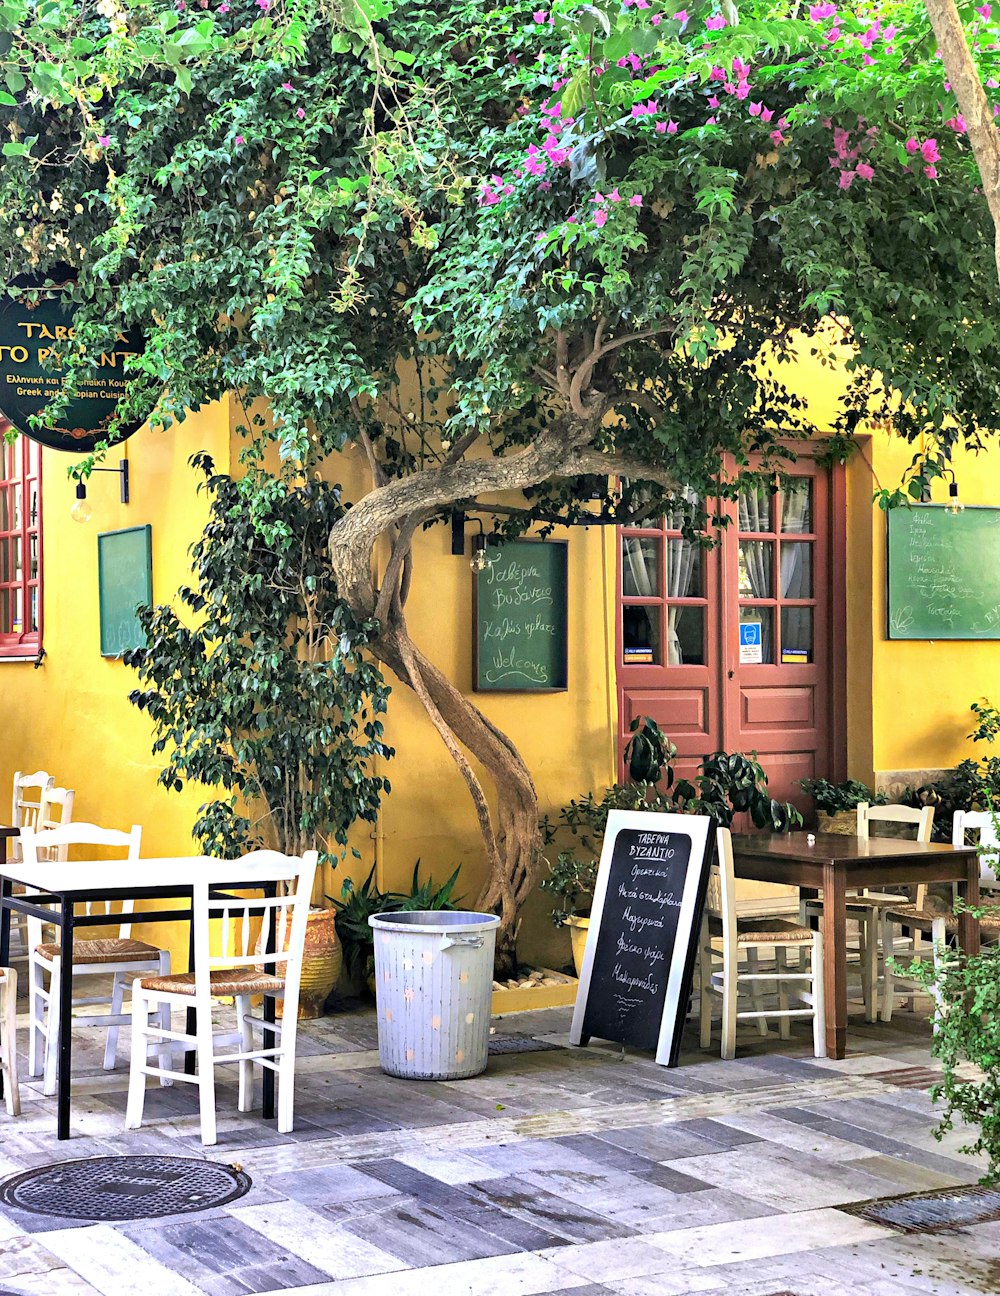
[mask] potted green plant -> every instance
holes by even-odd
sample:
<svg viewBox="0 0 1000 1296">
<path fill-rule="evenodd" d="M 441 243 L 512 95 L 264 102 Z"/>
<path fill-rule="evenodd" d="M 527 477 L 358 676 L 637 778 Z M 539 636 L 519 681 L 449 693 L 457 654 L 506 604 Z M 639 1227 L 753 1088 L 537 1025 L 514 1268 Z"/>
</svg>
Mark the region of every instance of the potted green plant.
<svg viewBox="0 0 1000 1296">
<path fill-rule="evenodd" d="M 602 841 L 609 813 L 616 809 L 699 814 L 709 814 L 722 826 L 730 826 L 736 813 L 748 813 L 755 826 L 780 832 L 803 822 L 795 806 L 776 802 L 767 791 L 767 778 L 755 755 L 715 753 L 705 758 L 694 781 L 674 781 L 673 761 L 677 750 L 649 716 L 633 721 L 625 758 L 631 781 L 610 786 L 597 798 L 592 791 L 563 807 L 554 822 L 546 816 L 541 825 L 544 843 L 566 842 L 540 886 L 559 898 L 551 913 L 554 925 L 569 927 L 574 961 L 579 976 L 585 947 Z"/>
<path fill-rule="evenodd" d="M 331 865 L 350 850 L 347 834 L 357 820 L 374 822 L 383 793 L 390 790 L 378 764 L 394 755 L 382 736 L 389 688 L 364 650 L 374 627 L 357 625 L 340 596 L 324 552 L 329 530 L 346 509 L 338 487 L 313 479 L 275 491 L 256 514 L 246 507 L 241 481 L 215 472 L 210 456 L 201 453 L 190 460 L 204 475 L 211 508 L 202 536 L 191 548 L 196 582 L 180 591 L 178 603 L 138 609 L 148 645 L 123 654 L 141 681 L 129 700 L 153 720 L 155 754 L 168 753 L 158 780 L 169 792 L 197 783 L 214 794 L 201 807 L 192 833 L 204 853 L 226 859 L 263 846 L 296 855 L 315 847 Z M 340 974 L 342 956 L 332 909 L 315 905 L 308 914 L 299 1016 L 317 1017 Z"/>
<path fill-rule="evenodd" d="M 372 867 L 364 882 L 357 888 L 349 877 L 342 884 L 340 899 L 327 896 L 334 908 L 337 933 L 342 946 L 348 974 L 357 986 L 367 986 L 373 995 L 377 992 L 374 977 L 374 933 L 368 922 L 369 917 L 386 912 L 416 912 L 454 909 L 462 900 L 452 895 L 460 870 L 460 865 L 442 886 L 436 886 L 431 878 L 422 883 L 419 878 L 420 859 L 414 869 L 411 886 L 408 892 L 380 891 L 375 880 L 376 865 Z"/>
<path fill-rule="evenodd" d="M 800 780 L 800 785 L 805 793 L 812 798 L 817 812 L 817 823 L 819 832 L 853 836 L 857 830 L 857 818 L 856 809 L 859 804 L 881 805 L 886 803 L 887 798 L 883 793 L 875 792 L 862 782 L 855 780 L 834 783 L 822 778 Z"/>
</svg>

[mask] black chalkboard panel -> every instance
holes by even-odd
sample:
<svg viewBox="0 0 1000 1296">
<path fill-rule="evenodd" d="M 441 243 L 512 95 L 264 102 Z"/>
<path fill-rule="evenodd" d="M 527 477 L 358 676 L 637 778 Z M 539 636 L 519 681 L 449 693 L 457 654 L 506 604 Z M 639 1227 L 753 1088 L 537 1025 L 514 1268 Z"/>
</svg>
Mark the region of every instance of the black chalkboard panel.
<svg viewBox="0 0 1000 1296">
<path fill-rule="evenodd" d="M 570 1040 L 574 1044 L 585 1043 L 593 1035 L 655 1052 L 658 1063 L 676 1066 L 696 955 L 709 868 L 712 821 L 708 817 L 638 812 L 612 812 L 608 819 Z"/>
<path fill-rule="evenodd" d="M 945 506 L 916 504 L 887 511 L 887 634 L 889 639 L 1000 639 L 1000 508 L 971 506 L 952 514 Z"/>
<path fill-rule="evenodd" d="M 567 545 L 565 541 L 516 540 L 490 543 L 486 551 L 489 566 L 474 575 L 473 690 L 478 691 L 558 691 L 567 689 Z"/>
</svg>

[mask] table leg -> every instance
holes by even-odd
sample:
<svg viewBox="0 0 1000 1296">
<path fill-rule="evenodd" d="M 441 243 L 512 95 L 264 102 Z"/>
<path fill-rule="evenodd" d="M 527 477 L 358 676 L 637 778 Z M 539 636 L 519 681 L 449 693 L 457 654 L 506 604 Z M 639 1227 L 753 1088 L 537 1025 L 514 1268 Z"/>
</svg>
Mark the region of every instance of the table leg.
<svg viewBox="0 0 1000 1296">
<path fill-rule="evenodd" d="M 194 971 L 194 904 L 193 897 L 190 904 L 189 922 L 188 971 Z M 195 1037 L 197 1029 L 197 1009 L 192 1006 L 185 1009 L 185 1032 L 190 1037 Z M 194 1075 L 196 1070 L 196 1051 L 192 1048 L 186 1051 L 184 1057 L 184 1068 L 185 1074 Z"/>
<path fill-rule="evenodd" d="M 71 1072 L 72 1060 L 72 995 L 73 973 L 74 917 L 73 901 L 63 898 L 60 907 L 60 927 L 59 940 L 61 951 L 59 984 L 58 989 L 60 1014 L 58 1048 L 57 1087 L 57 1138 L 64 1141 L 70 1138 Z M 50 987 L 50 993 L 55 992 L 55 987 Z"/>
<path fill-rule="evenodd" d="M 839 868 L 824 865 L 822 925 L 824 948 L 824 983 L 826 1007 L 826 1040 L 828 1056 L 833 1059 L 844 1059 L 846 1051 L 847 1003 L 846 898 L 845 874 Z"/>
<path fill-rule="evenodd" d="M 266 1065 L 262 1070 L 262 1115 L 265 1120 L 273 1119 L 275 1115 L 275 1071 Z M 263 996 L 263 1016 L 265 1022 L 274 1022 L 276 1018 L 276 999 L 272 996 Z M 276 919 L 269 922 L 266 951 L 273 954 L 276 949 Z M 265 1028 L 262 1033 L 263 1048 L 267 1049 L 275 1047 L 276 1037 L 275 1031 L 269 1031 Z M 263 887 L 265 898 L 274 898 L 277 892 L 275 884 Z M 273 972 L 274 965 L 268 965 Z"/>
<path fill-rule="evenodd" d="M 977 855 L 969 855 L 967 859 L 967 871 L 965 879 L 957 883 L 957 895 L 966 905 L 978 906 L 980 902 L 980 862 Z M 962 912 L 959 917 L 959 944 L 962 951 L 966 956 L 974 956 L 980 952 L 980 928 L 978 920 L 967 912 Z"/>
</svg>

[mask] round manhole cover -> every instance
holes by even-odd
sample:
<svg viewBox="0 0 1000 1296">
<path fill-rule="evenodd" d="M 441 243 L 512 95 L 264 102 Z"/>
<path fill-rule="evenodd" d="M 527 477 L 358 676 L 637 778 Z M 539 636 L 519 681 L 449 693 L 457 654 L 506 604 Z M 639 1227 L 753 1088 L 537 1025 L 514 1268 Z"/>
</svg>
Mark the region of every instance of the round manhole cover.
<svg viewBox="0 0 1000 1296">
<path fill-rule="evenodd" d="M 91 1221 L 129 1221 L 196 1212 L 224 1205 L 247 1194 L 253 1181 L 239 1168 L 190 1158 L 151 1156 L 126 1156 L 78 1160 L 29 1170 L 0 1183 L 0 1202 L 36 1214 Z"/>
</svg>

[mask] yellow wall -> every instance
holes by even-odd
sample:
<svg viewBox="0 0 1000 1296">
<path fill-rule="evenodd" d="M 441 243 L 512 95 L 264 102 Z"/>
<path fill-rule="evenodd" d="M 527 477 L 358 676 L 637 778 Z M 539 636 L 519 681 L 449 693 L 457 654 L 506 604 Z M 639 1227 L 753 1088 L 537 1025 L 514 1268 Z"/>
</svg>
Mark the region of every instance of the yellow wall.
<svg viewBox="0 0 1000 1296">
<path fill-rule="evenodd" d="M 126 700 L 137 678 L 122 662 L 100 657 L 97 558 L 97 534 L 115 529 L 152 524 L 153 598 L 165 601 L 191 576 L 187 550 L 207 517 L 204 498 L 194 493 L 199 475 L 186 463 L 190 454 L 204 448 L 221 468 L 228 464 L 230 440 L 227 401 L 190 415 L 181 426 L 166 433 L 140 430 L 122 448 L 130 463 L 131 503 L 120 504 L 118 477 L 95 473 L 87 489 L 93 517 L 79 525 L 69 517 L 75 490 L 65 475 L 75 457 L 46 448 L 42 453 L 43 504 L 44 660 L 42 667 L 0 659 L 0 728 L 6 738 L 0 746 L 0 788 L 7 797 L 15 770 L 47 769 L 60 785 L 76 789 L 74 818 L 117 828 L 143 826 L 142 851 L 147 856 L 193 853 L 190 829 L 204 796 L 199 788 L 169 795 L 155 783 L 162 762 L 152 757 L 149 720 Z M 122 454 L 112 453 L 108 465 L 116 465 Z"/>
<path fill-rule="evenodd" d="M 44 452 L 45 662 L 41 669 L 0 660 L 0 789 L 9 788 L 14 769 L 45 768 L 77 792 L 76 817 L 118 826 L 143 823 L 145 855 L 192 853 L 191 826 L 206 792 L 196 787 L 170 796 L 155 784 L 162 760 L 152 757 L 149 721 L 126 701 L 135 677 L 120 663 L 99 655 L 96 535 L 100 531 L 150 522 L 153 528 L 154 598 L 167 601 L 189 577 L 188 547 L 200 530 L 206 507 L 187 459 L 195 450 L 208 450 L 220 468 L 235 464 L 240 446 L 234 428 L 242 415 L 227 402 L 203 410 L 167 433 L 140 432 L 127 443 L 132 479 L 132 504 L 120 506 L 116 478 L 96 475 L 88 491 L 95 517 L 86 527 L 71 522 L 72 487 L 64 477 L 72 456 Z M 884 519 L 870 505 L 876 475 L 883 485 L 896 482 L 912 454 L 912 448 L 877 433 L 848 466 L 848 773 L 869 780 L 875 771 L 952 765 L 969 752 L 970 702 L 985 694 L 1000 702 L 1000 643 L 890 643 L 884 639 Z M 615 535 L 610 529 L 570 532 L 569 692 L 550 695 L 480 695 L 475 701 L 515 742 L 536 778 L 542 811 L 552 812 L 569 799 L 614 779 L 615 689 L 613 676 Z M 385 769 L 393 784 L 376 829 L 363 824 L 353 836 L 361 857 L 324 878 L 324 890 L 338 894 L 344 876 L 362 877 L 377 858 L 382 887 L 405 886 L 417 858 L 440 881 L 461 863 L 460 891 L 471 904 L 484 877 L 483 854 L 466 788 L 410 691 L 394 687 L 386 732 L 398 755 Z M 417 539 L 408 620 L 414 640 L 467 692 L 471 687 L 471 573 L 468 559 L 451 555 L 449 530 L 438 526 Z M 563 963 L 569 956 L 564 933 L 556 935 L 547 919 L 548 899 L 542 892 L 525 910 L 520 948 L 527 958 Z M 955 468 L 967 502 L 1000 501 L 1000 455 L 960 456 Z M 819 428 L 826 427 L 842 377 L 806 363 L 795 376 Z M 351 451 L 329 469 L 351 499 L 367 490 L 359 454 Z"/>
</svg>

